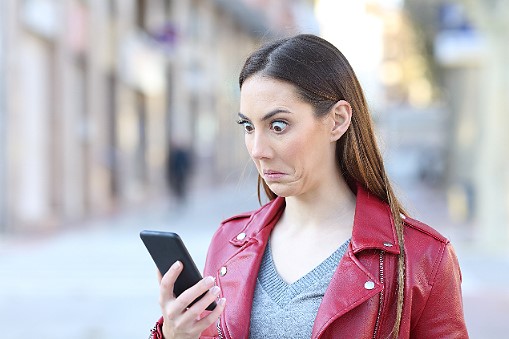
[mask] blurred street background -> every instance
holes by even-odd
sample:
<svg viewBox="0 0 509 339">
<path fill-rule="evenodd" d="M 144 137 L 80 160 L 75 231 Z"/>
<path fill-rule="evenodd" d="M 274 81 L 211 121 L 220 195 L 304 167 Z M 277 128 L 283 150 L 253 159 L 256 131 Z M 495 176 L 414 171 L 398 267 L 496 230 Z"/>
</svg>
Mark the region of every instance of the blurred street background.
<svg viewBox="0 0 509 339">
<path fill-rule="evenodd" d="M 221 220 L 236 213 L 257 208 L 256 174 L 245 150 L 242 131 L 235 122 L 239 96 L 237 76 L 246 56 L 264 41 L 300 33 L 314 33 L 330 40 L 347 56 L 362 82 L 371 108 L 387 169 L 411 215 L 436 228 L 453 242 L 462 268 L 465 313 L 471 338 L 505 338 L 509 332 L 509 108 L 509 1 L 500 0 L 103 0 L 1 0 L 0 5 L 0 339 L 61 339 L 146 338 L 159 314 L 156 270 L 138 235 L 142 229 L 170 230 L 180 233 L 199 267 L 203 267 L 208 241 Z"/>
</svg>

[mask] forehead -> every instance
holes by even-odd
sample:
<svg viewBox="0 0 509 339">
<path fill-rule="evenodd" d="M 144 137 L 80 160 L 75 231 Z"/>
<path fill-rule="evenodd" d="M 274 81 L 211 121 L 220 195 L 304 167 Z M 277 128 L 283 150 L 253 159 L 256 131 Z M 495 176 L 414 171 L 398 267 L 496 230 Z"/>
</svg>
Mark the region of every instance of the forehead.
<svg viewBox="0 0 509 339">
<path fill-rule="evenodd" d="M 243 84 L 240 93 L 240 108 L 242 113 L 259 109 L 263 109 L 263 107 L 282 106 L 291 106 L 304 103 L 298 96 L 297 91 L 295 86 L 287 82 L 268 77 L 258 75 L 254 75 L 246 80 Z"/>
</svg>

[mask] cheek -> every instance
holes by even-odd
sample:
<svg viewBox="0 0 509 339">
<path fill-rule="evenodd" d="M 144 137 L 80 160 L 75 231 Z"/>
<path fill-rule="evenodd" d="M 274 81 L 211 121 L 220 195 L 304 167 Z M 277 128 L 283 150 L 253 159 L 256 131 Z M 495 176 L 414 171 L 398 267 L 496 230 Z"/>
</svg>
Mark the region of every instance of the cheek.
<svg viewBox="0 0 509 339">
<path fill-rule="evenodd" d="M 312 131 L 309 134 L 303 135 L 294 143 L 293 143 L 288 151 L 289 156 L 299 159 L 299 161 L 303 166 L 310 167 L 320 167 L 326 164 L 328 160 L 328 149 L 330 146 L 330 142 L 323 136 L 327 136 L 321 131 Z"/>
<path fill-rule="evenodd" d="M 306 138 L 300 137 L 296 137 L 290 142 L 284 142 L 279 145 L 278 152 L 279 156 L 285 160 L 294 163 L 295 167 L 298 167 L 304 163 L 307 159 L 312 151 L 312 147 L 308 143 Z"/>
</svg>

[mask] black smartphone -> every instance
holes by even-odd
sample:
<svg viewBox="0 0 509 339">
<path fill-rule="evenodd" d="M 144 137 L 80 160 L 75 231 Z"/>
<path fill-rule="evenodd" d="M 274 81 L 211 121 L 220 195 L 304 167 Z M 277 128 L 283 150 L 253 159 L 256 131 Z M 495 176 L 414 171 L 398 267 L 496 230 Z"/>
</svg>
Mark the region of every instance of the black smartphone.
<svg viewBox="0 0 509 339">
<path fill-rule="evenodd" d="M 160 272 L 163 276 L 176 261 L 180 261 L 183 265 L 183 269 L 176 281 L 174 287 L 174 293 L 177 297 L 183 292 L 201 280 L 202 276 L 179 235 L 175 233 L 170 232 L 147 230 L 140 231 L 140 237 L 147 249 Z M 205 309 L 211 311 L 217 306 L 215 301 Z M 205 295 L 205 293 L 192 302 L 189 306 L 191 306 Z"/>
</svg>

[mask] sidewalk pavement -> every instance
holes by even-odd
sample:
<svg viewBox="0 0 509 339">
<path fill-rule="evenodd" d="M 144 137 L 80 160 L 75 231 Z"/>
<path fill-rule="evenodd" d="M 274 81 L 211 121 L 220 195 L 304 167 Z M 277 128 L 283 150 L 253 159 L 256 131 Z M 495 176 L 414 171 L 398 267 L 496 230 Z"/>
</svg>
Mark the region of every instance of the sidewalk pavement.
<svg viewBox="0 0 509 339">
<path fill-rule="evenodd" d="M 51 237 L 36 239 L 13 237 L 0 238 L 0 337 L 7 339 L 37 338 L 42 339 L 68 339 L 146 338 L 152 325 L 159 316 L 157 279 L 155 267 L 138 236 L 142 229 L 172 230 L 180 234 L 199 267 L 203 267 L 209 240 L 221 220 L 238 212 L 254 209 L 258 206 L 254 182 L 246 180 L 238 184 L 203 187 L 192 192 L 187 205 L 178 207 L 169 201 L 157 201 L 141 209 L 132 210 L 99 220 L 90 221 L 78 227 L 68 229 Z M 504 338 L 509 332 L 509 255 L 494 255 L 475 251 L 472 245 L 472 229 L 463 225 L 455 225 L 448 220 L 443 193 L 422 187 L 418 190 L 410 190 L 405 199 L 414 215 L 435 227 L 452 241 L 456 249 L 462 269 L 465 313 L 471 338 Z"/>
</svg>

